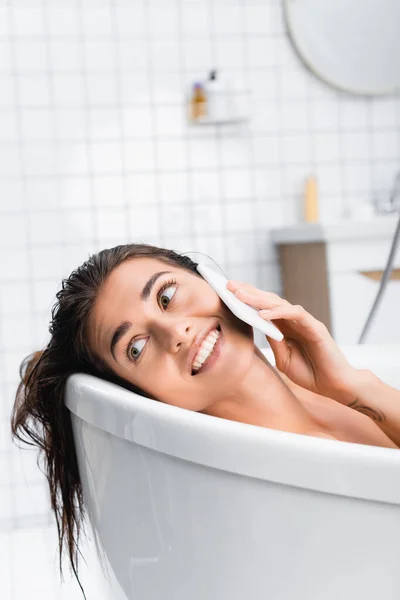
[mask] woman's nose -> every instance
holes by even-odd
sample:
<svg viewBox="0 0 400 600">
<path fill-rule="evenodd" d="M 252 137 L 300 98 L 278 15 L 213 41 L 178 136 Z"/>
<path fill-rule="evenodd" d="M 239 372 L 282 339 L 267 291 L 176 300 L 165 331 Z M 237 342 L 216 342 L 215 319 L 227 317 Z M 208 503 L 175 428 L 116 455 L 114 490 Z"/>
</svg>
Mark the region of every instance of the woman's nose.
<svg viewBox="0 0 400 600">
<path fill-rule="evenodd" d="M 175 352 L 177 351 L 190 340 L 191 332 L 191 324 L 186 320 L 177 320 L 165 322 L 165 319 L 163 323 L 158 323 L 156 327 L 159 334 L 161 344 L 165 346 L 170 351 Z"/>
</svg>

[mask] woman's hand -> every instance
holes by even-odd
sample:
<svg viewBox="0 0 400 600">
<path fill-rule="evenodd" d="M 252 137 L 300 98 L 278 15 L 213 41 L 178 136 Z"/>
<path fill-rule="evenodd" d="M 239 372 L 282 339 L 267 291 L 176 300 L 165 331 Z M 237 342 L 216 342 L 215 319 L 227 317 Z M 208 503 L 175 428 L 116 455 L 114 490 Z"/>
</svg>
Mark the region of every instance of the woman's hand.
<svg viewBox="0 0 400 600">
<path fill-rule="evenodd" d="M 274 354 L 277 368 L 296 384 L 319 394 L 333 398 L 341 402 L 351 401 L 354 397 L 349 391 L 357 372 L 349 363 L 329 333 L 325 325 L 316 319 L 300 306 L 291 304 L 274 293 L 265 292 L 251 285 L 237 281 L 230 280 L 227 285 L 227 289 L 234 293 L 242 301 L 255 308 L 260 309 L 259 316 L 274 323 L 284 336 L 283 340 L 278 342 L 266 336 Z"/>
</svg>

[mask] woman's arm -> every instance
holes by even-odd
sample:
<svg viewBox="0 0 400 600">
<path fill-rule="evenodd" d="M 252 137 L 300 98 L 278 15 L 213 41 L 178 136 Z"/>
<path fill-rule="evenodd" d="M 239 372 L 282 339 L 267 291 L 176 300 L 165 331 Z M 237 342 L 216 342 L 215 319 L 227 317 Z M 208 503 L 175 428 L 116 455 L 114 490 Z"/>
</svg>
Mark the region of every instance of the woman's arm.
<svg viewBox="0 0 400 600">
<path fill-rule="evenodd" d="M 386 384 L 369 370 L 356 370 L 353 377 L 353 381 L 348 384 L 347 389 L 342 391 L 344 391 L 343 402 L 340 394 L 336 395 L 336 399 L 357 411 L 367 415 L 376 422 L 382 430 L 396 445 L 400 446 L 400 391 Z M 348 400 L 349 396 L 354 399 Z"/>
<path fill-rule="evenodd" d="M 246 283 L 229 281 L 227 287 L 241 300 L 259 310 L 259 316 L 268 320 L 272 320 L 285 336 L 280 342 L 267 337 L 275 357 L 277 369 L 284 374 L 294 383 L 310 391 L 337 401 L 369 416 L 396 445 L 400 447 L 400 392 L 385 384 L 370 371 L 356 369 L 350 365 L 343 353 L 332 338 L 326 327 L 300 306 L 292 305 L 275 294 L 262 291 Z"/>
</svg>

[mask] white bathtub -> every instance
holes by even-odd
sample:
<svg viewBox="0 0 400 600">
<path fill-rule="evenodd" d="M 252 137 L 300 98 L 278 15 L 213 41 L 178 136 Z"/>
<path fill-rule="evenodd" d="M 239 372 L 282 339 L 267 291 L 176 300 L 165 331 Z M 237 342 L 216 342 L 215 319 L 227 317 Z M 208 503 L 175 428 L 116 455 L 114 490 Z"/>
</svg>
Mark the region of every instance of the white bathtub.
<svg viewBox="0 0 400 600">
<path fill-rule="evenodd" d="M 70 377 L 67 386 L 66 403 L 71 413 L 85 500 L 110 585 L 110 597 L 119 600 L 337 600 L 398 600 L 400 594 L 400 451 L 321 439 L 266 429 L 198 414 L 152 401 L 90 376 L 78 374 Z M 390 383 L 400 388 L 400 346 L 344 348 L 353 364 L 372 368 Z"/>
</svg>

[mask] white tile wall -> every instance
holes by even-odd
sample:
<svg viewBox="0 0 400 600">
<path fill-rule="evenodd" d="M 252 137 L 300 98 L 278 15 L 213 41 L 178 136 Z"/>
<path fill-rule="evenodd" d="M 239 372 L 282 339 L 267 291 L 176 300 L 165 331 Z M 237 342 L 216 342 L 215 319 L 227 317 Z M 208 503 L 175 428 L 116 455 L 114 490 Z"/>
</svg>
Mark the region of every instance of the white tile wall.
<svg viewBox="0 0 400 600">
<path fill-rule="evenodd" d="M 64 579 L 61 583 L 58 567 L 57 542 L 57 533 L 53 523 L 40 527 L 28 526 L 0 532 L 0 597 L 4 600 L 21 600 L 25 598 L 45 600 L 82 600 L 83 596 L 78 584 L 73 575 L 69 570 L 67 561 L 63 560 L 63 573 Z M 104 578 L 90 533 L 87 539 L 82 538 L 81 547 L 85 561 L 81 560 L 79 568 L 79 577 L 88 600 L 107 600 L 112 597 L 107 582 Z"/>
<path fill-rule="evenodd" d="M 319 178 L 321 213 L 325 219 L 346 215 L 346 209 L 388 193 L 400 156 L 400 102 L 397 97 L 371 98 L 352 97 L 327 87 L 302 66 L 286 36 L 280 0 L 82 0 L 76 4 L 63 0 L 41 3 L 16 0 L 0 8 L 0 367 L 2 432 L 8 435 L 8 417 L 22 357 L 46 343 L 50 309 L 61 279 L 97 248 L 128 241 L 147 241 L 183 251 L 196 250 L 212 255 L 230 275 L 279 292 L 279 278 L 276 257 L 268 242 L 268 228 L 299 219 L 304 181 L 312 171 Z M 246 126 L 196 129 L 187 124 L 186 97 L 192 81 L 203 78 L 215 66 L 237 87 L 251 90 L 251 120 Z M 48 517 L 48 503 L 40 483 L 23 501 L 26 482 L 17 466 L 21 455 L 7 442 L 0 451 L 0 496 L 3 500 L 0 522 L 20 527 L 29 518 L 41 522 Z M 26 471 L 35 479 L 38 470 L 33 461 L 26 459 Z"/>
</svg>

